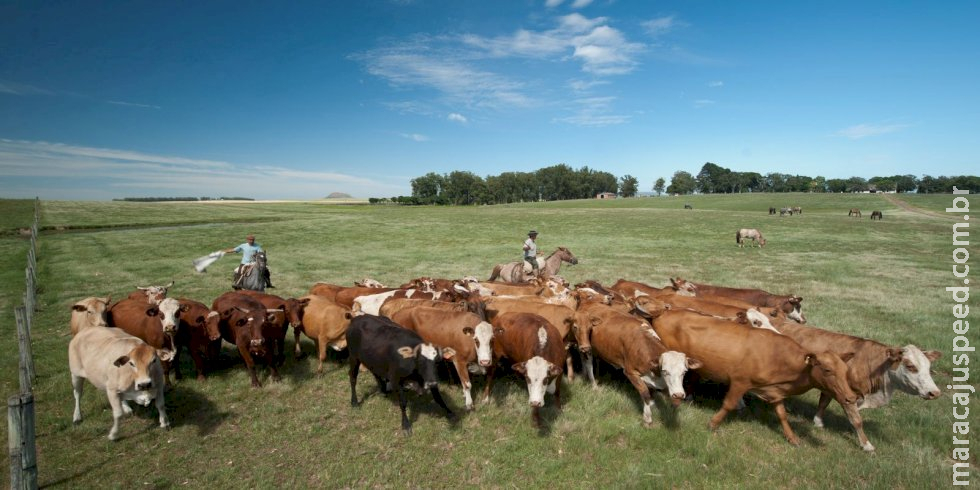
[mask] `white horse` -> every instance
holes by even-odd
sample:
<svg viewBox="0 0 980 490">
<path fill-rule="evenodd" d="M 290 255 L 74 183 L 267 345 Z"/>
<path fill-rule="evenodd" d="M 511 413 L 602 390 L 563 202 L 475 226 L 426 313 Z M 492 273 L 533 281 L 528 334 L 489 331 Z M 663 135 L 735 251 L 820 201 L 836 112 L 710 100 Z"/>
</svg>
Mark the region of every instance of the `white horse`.
<svg viewBox="0 0 980 490">
<path fill-rule="evenodd" d="M 750 239 L 756 242 L 761 249 L 766 243 L 766 241 L 759 230 L 755 229 L 747 229 L 743 228 L 738 230 L 736 234 L 736 241 L 740 248 L 743 247 L 745 240 Z"/>
</svg>

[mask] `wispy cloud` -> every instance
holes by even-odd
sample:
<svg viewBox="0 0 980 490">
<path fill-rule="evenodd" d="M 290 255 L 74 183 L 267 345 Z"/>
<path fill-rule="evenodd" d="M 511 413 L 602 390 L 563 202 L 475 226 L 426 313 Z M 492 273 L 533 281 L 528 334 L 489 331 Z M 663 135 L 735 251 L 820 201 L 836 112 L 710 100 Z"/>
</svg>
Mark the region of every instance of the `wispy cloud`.
<svg viewBox="0 0 980 490">
<path fill-rule="evenodd" d="M 133 107 L 144 108 L 157 109 L 161 109 L 161 107 L 156 105 L 144 104 L 128 102 L 120 101 L 108 100 L 107 103 L 115 105 Z"/>
<path fill-rule="evenodd" d="M 699 109 L 713 105 L 717 102 L 716 101 L 707 99 L 698 99 L 693 101 L 695 108 Z"/>
<path fill-rule="evenodd" d="M 553 8 L 558 6 L 563 3 L 564 0 L 546 0 L 545 3 L 546 7 Z"/>
<path fill-rule="evenodd" d="M 574 100 L 574 114 L 565 117 L 556 118 L 552 121 L 581 126 L 596 127 L 623 124 L 630 121 L 630 116 L 614 114 L 612 114 L 612 105 L 616 98 L 614 97 L 588 97 Z"/>
<path fill-rule="evenodd" d="M 883 125 L 869 124 L 859 124 L 838 131 L 836 134 L 853 140 L 874 136 L 891 133 L 903 130 L 910 126 L 906 124 L 887 124 Z"/>
<path fill-rule="evenodd" d="M 723 81 L 709 81 L 707 85 L 708 87 L 717 88 L 725 86 Z"/>
<path fill-rule="evenodd" d="M 21 96 L 38 95 L 54 95 L 54 92 L 35 86 L 8 81 L 0 80 L 0 93 L 5 94 Z"/>
<path fill-rule="evenodd" d="M 88 147 L 47 142 L 0 139 L 0 196 L 32 196 L 44 189 L 49 199 L 107 199 L 115 197 L 158 196 L 245 196 L 259 198 L 275 198 L 287 195 L 311 198 L 322 197 L 333 191 L 342 191 L 365 197 L 378 193 L 382 195 L 404 191 L 406 186 L 402 183 L 380 181 L 336 172 L 313 172 L 272 165 L 250 166 L 221 161 L 142 153 L 129 150 Z"/>
<path fill-rule="evenodd" d="M 574 0 L 571 6 L 571 7 L 576 9 L 583 8 L 589 5 L 594 1 L 592 0 Z"/>
<path fill-rule="evenodd" d="M 464 124 L 468 122 L 467 118 L 461 114 L 457 113 L 450 113 L 446 118 L 450 121 L 459 123 Z"/>
<path fill-rule="evenodd" d="M 640 24 L 649 35 L 653 37 L 662 36 L 681 24 L 676 21 L 674 16 L 666 16 L 645 21 Z"/>
<path fill-rule="evenodd" d="M 401 133 L 400 136 L 404 138 L 412 140 L 416 142 L 425 142 L 430 139 L 426 136 L 421 134 L 415 133 Z"/>
</svg>

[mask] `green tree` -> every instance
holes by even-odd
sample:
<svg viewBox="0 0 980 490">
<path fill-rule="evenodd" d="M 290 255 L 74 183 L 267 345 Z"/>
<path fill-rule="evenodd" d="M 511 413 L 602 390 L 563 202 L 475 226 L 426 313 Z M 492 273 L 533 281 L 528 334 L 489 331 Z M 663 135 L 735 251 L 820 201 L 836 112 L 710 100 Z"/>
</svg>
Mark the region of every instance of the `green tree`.
<svg viewBox="0 0 980 490">
<path fill-rule="evenodd" d="M 867 180 L 861 177 L 857 176 L 853 176 L 847 180 L 846 192 L 863 192 L 868 190 L 868 184 Z"/>
<path fill-rule="evenodd" d="M 656 193 L 658 197 L 664 192 L 665 188 L 665 179 L 661 177 L 656 180 L 652 190 Z"/>
<path fill-rule="evenodd" d="M 423 176 L 415 178 L 410 181 L 412 188 L 412 197 L 422 203 L 430 204 L 438 202 L 438 199 L 442 193 L 445 186 L 445 178 L 442 176 L 433 172 L 430 172 Z"/>
<path fill-rule="evenodd" d="M 638 179 L 628 174 L 623 176 L 620 180 L 620 194 L 625 198 L 630 197 L 634 197 L 638 190 Z"/>
<path fill-rule="evenodd" d="M 462 205 L 475 204 L 486 192 L 486 187 L 482 177 L 476 175 L 471 172 L 465 171 L 452 171 L 445 180 L 445 191 L 446 197 L 451 204 Z"/>
<path fill-rule="evenodd" d="M 696 182 L 693 176 L 689 173 L 685 171 L 676 171 L 673 175 L 671 183 L 666 190 L 670 194 L 688 194 L 693 193 L 696 187 Z"/>
</svg>

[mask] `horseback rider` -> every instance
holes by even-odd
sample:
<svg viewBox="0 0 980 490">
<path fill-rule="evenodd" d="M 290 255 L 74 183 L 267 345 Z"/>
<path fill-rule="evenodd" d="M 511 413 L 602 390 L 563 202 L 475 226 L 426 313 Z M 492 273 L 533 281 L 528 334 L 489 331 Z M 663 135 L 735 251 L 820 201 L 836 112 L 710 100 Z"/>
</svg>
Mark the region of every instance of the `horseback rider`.
<svg viewBox="0 0 980 490">
<path fill-rule="evenodd" d="M 533 275 L 538 276 L 540 271 L 539 270 L 537 259 L 537 251 L 536 240 L 538 233 L 534 229 L 528 232 L 528 236 L 523 245 L 523 253 L 524 261 L 528 262 L 531 266 Z"/>
<path fill-rule="evenodd" d="M 242 272 L 245 266 L 251 264 L 255 261 L 255 253 L 264 251 L 260 244 L 255 243 L 255 235 L 249 234 L 246 238 L 246 242 L 235 247 L 224 250 L 225 253 L 242 253 L 242 259 L 240 264 L 235 270 L 235 284 L 238 284 Z M 264 272 L 264 279 L 267 288 L 275 288 L 271 283 L 270 275 L 267 267 Z"/>
</svg>

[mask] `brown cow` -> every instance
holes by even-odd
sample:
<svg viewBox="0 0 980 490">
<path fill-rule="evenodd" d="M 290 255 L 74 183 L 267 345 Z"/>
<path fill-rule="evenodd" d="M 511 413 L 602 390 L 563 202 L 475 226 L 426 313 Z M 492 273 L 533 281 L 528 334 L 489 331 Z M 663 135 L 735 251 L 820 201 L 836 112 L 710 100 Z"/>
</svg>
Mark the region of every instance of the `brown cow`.
<svg viewBox="0 0 980 490">
<path fill-rule="evenodd" d="M 476 363 L 482 368 L 488 368 L 492 361 L 492 351 L 493 327 L 479 316 L 468 312 L 457 312 L 425 307 L 418 307 L 400 311 L 391 318 L 395 323 L 415 332 L 425 341 L 443 348 L 448 347 L 455 351 L 449 358 L 453 363 L 463 389 L 466 409 L 474 410 L 468 366 Z"/>
<path fill-rule="evenodd" d="M 353 300 L 351 308 L 355 315 L 364 314 L 364 313 L 377 316 L 382 304 L 389 299 L 398 298 L 430 299 L 435 300 L 455 301 L 458 297 L 457 293 L 450 291 L 445 291 L 427 292 L 416 289 L 396 289 L 388 291 L 382 292 L 376 294 L 360 295 Z"/>
<path fill-rule="evenodd" d="M 733 322 L 686 311 L 666 311 L 654 320 L 653 328 L 668 348 L 682 352 L 701 361 L 702 366 L 697 370 L 702 377 L 730 385 L 721 408 L 711 419 L 709 427 L 715 430 L 728 413 L 735 409 L 745 392 L 751 392 L 774 406 L 785 436 L 791 444 L 798 445 L 799 440 L 788 423 L 783 401 L 786 397 L 801 394 L 815 388 L 832 394 L 843 406 L 862 443 L 866 441 L 856 404 L 857 396 L 848 385 L 846 361 L 853 357 L 853 352 L 841 357 L 831 352 L 810 352 L 787 336 L 760 329 L 748 328 Z"/>
<path fill-rule="evenodd" d="M 556 406 L 561 410 L 561 384 L 562 362 L 565 357 L 565 349 L 557 329 L 541 316 L 535 314 L 511 312 L 497 315 L 491 323 L 494 327 L 494 337 L 493 348 L 495 361 L 504 356 L 513 362 L 512 369 L 523 375 L 527 383 L 529 394 L 529 403 L 532 408 L 532 418 L 536 426 L 541 427 L 539 408 L 544 405 L 545 391 L 555 394 Z M 496 364 L 491 364 L 487 371 L 487 383 L 484 394 L 484 402 L 489 399 Z"/>
<path fill-rule="evenodd" d="M 144 287 L 136 286 L 137 290 L 130 293 L 126 298 L 143 301 L 149 304 L 159 304 L 159 302 L 166 298 L 169 288 L 174 285 L 174 281 L 170 281 L 172 282 L 165 286 L 150 286 Z"/>
<path fill-rule="evenodd" d="M 618 292 L 627 297 L 636 296 L 635 292 L 640 291 L 650 296 L 655 297 L 666 295 L 678 294 L 688 296 L 695 296 L 695 291 L 693 285 L 672 283 L 671 285 L 663 288 L 657 288 L 641 282 L 620 279 L 608 288 Z"/>
<path fill-rule="evenodd" d="M 339 291 L 346 289 L 346 287 L 322 282 L 317 282 L 311 288 L 308 294 L 321 296 L 333 301 Z"/>
<path fill-rule="evenodd" d="M 605 361 L 622 370 L 639 394 L 643 403 L 643 421 L 646 426 L 652 424 L 652 389 L 667 390 L 676 408 L 685 397 L 683 382 L 687 370 L 701 367 L 700 361 L 688 358 L 684 353 L 667 350 L 649 323 L 605 305 L 593 302 L 583 304 L 579 310 L 580 323 L 587 324 L 593 353 Z M 585 365 L 587 374 L 594 387 L 597 386 L 591 360 Z"/>
<path fill-rule="evenodd" d="M 557 305 L 525 301 L 518 299 L 510 299 L 502 297 L 488 298 L 486 309 L 488 319 L 492 319 L 499 314 L 511 312 L 533 313 L 543 317 L 558 330 L 559 336 L 567 351 L 572 343 L 576 343 L 584 356 L 588 354 L 590 346 L 588 333 L 583 329 L 579 329 L 576 323 L 576 310 L 563 305 Z M 570 351 L 565 356 L 566 375 L 569 382 L 573 381 L 574 377 L 572 357 Z"/>
<path fill-rule="evenodd" d="M 251 387 L 256 388 L 261 387 L 254 366 L 256 358 L 263 359 L 269 367 L 274 381 L 278 381 L 280 377 L 275 363 L 263 334 L 263 325 L 267 322 L 276 321 L 275 313 L 266 311 L 266 307 L 255 298 L 232 291 L 223 294 L 214 300 L 211 309 L 218 312 L 220 316 L 220 330 L 223 339 L 237 347 L 241 356 L 244 361 L 251 380 Z"/>
<path fill-rule="evenodd" d="M 801 302 L 804 298 L 794 295 L 777 295 L 760 289 L 742 288 L 732 288 L 699 283 L 691 283 L 679 278 L 673 278 L 672 282 L 679 287 L 687 287 L 691 285 L 695 288 L 696 296 L 715 301 L 740 306 L 746 303 L 751 306 L 772 307 L 780 308 L 791 318 L 800 323 L 806 323 L 806 319 L 802 312 Z"/>
<path fill-rule="evenodd" d="M 163 366 L 166 384 L 170 385 L 170 373 L 172 362 L 176 349 L 175 337 L 179 328 L 180 305 L 177 300 L 170 298 L 162 300 L 159 305 L 149 304 L 141 300 L 135 300 L 127 298 L 119 301 L 110 306 L 107 312 L 107 322 L 108 326 L 121 329 L 132 335 L 141 339 L 159 351 L 159 356 Z"/>
<path fill-rule="evenodd" d="M 180 356 L 184 346 L 189 351 L 195 366 L 198 381 L 203 381 L 207 361 L 216 359 L 221 347 L 221 335 L 219 325 L 219 314 L 200 302 L 186 298 L 177 298 L 180 304 L 180 324 L 176 338 L 176 351 L 174 356 L 173 365 L 176 372 L 175 376 L 177 380 L 183 379 L 180 367 Z"/>
<path fill-rule="evenodd" d="M 485 305 L 482 301 L 470 299 L 471 300 L 451 302 L 439 300 L 404 298 L 390 298 L 384 302 L 379 310 L 379 315 L 392 318 L 394 314 L 401 310 L 419 307 L 426 307 L 435 308 L 447 311 L 467 311 L 483 317 Z"/>
<path fill-rule="evenodd" d="M 884 406 L 890 401 L 892 393 L 896 388 L 909 394 L 928 400 L 937 399 L 941 393 L 930 374 L 931 364 L 943 355 L 938 351 L 921 351 L 917 346 L 891 347 L 872 340 L 785 321 L 776 320 L 776 329 L 793 339 L 806 349 L 813 351 L 826 350 L 839 354 L 854 353 L 854 357 L 848 363 L 847 380 L 852 390 L 864 398 L 856 405 L 859 410 Z M 823 415 L 832 398 L 821 392 L 817 413 L 814 418 L 815 425 L 823 428 Z M 861 438 L 862 449 L 873 452 L 874 446 L 865 438 Z"/>
<path fill-rule="evenodd" d="M 345 288 L 338 290 L 333 298 L 334 302 L 347 308 L 353 308 L 353 304 L 354 300 L 361 296 L 374 295 L 385 292 L 399 290 L 399 288 L 378 288 L 356 287 L 345 287 Z"/>
<path fill-rule="evenodd" d="M 352 318 L 350 309 L 341 306 L 328 299 L 315 295 L 310 295 L 299 299 L 306 302 L 303 317 L 303 326 L 300 330 L 294 327 L 295 345 L 295 357 L 299 358 L 302 354 L 300 343 L 300 332 L 304 333 L 307 337 L 313 340 L 317 349 L 319 362 L 317 372 L 322 372 L 325 359 L 327 346 L 337 351 L 345 349 L 347 345 L 345 334 Z"/>
<path fill-rule="evenodd" d="M 302 328 L 302 322 L 304 302 L 294 299 L 287 299 L 274 295 L 262 292 L 247 290 L 240 290 L 239 293 L 255 298 L 265 306 L 268 311 L 274 313 L 275 321 L 266 323 L 263 327 L 263 336 L 268 343 L 268 347 L 277 366 L 283 366 L 285 357 L 284 344 L 288 327 L 292 322 L 295 333 L 296 328 Z"/>
<path fill-rule="evenodd" d="M 70 331 L 73 336 L 83 329 L 90 327 L 107 327 L 107 309 L 111 301 L 111 297 L 99 298 L 101 297 L 90 297 L 79 301 L 72 305 L 72 310 L 70 324 Z"/>
</svg>

